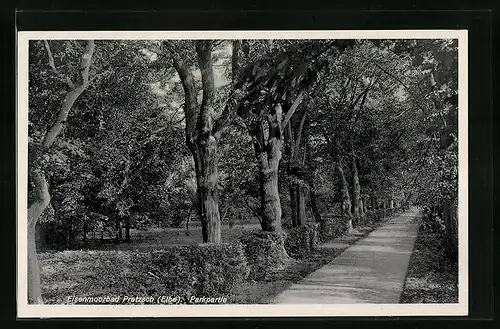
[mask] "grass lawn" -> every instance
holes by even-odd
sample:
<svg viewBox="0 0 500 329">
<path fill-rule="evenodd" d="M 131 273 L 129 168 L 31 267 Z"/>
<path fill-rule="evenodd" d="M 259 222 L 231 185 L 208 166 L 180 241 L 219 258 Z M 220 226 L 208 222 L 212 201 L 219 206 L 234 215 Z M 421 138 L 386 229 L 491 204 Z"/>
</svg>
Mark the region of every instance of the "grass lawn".
<svg viewBox="0 0 500 329">
<path fill-rule="evenodd" d="M 442 246 L 443 240 L 443 236 L 426 229 L 422 224 L 415 245 L 413 254 L 411 258 L 406 281 L 401 297 L 400 303 L 458 303 L 458 264 L 449 260 L 446 256 Z"/>
</svg>

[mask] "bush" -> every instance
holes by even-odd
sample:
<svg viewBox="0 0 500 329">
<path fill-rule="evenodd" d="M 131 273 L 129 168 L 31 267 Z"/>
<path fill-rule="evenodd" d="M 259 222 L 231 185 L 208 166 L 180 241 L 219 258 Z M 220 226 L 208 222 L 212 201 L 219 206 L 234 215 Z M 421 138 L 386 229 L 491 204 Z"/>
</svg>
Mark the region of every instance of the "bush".
<svg viewBox="0 0 500 329">
<path fill-rule="evenodd" d="M 285 241 L 285 248 L 288 253 L 293 257 L 303 257 L 309 254 L 318 247 L 319 243 L 319 224 L 315 223 L 306 223 L 305 225 L 289 229 L 287 232 L 287 238 Z"/>
<path fill-rule="evenodd" d="M 266 280 L 272 272 L 283 268 L 289 262 L 289 257 L 284 247 L 284 243 L 286 239 L 286 234 L 282 233 L 259 231 L 253 231 L 241 239 L 242 244 L 243 242 L 246 257 L 250 266 L 249 278 L 253 280 Z"/>
<path fill-rule="evenodd" d="M 368 224 L 371 224 L 376 223 L 381 221 L 385 218 L 384 215 L 387 216 L 387 215 L 384 210 L 385 209 L 376 209 L 378 210 L 373 210 L 366 212 L 366 215 Z"/>
<path fill-rule="evenodd" d="M 152 252 L 152 266 L 151 271 L 160 278 L 160 282 L 164 288 L 162 290 L 167 292 L 172 295 L 188 297 L 193 295 L 202 296 L 216 296 L 229 293 L 237 286 L 244 282 L 248 276 L 249 272 L 249 268 L 244 254 L 243 247 L 240 243 L 232 244 L 222 244 L 218 245 L 208 244 L 193 246 L 178 246 L 162 250 Z"/>
<path fill-rule="evenodd" d="M 202 296 L 221 296 L 229 294 L 236 287 L 245 281 L 249 273 L 249 269 L 241 243 L 213 245 L 208 244 L 185 246 L 174 246 L 150 252 L 126 251 L 77 251 L 48 254 L 41 254 L 40 258 L 42 270 L 42 289 L 47 303 L 65 303 L 69 295 L 80 297 L 121 296 L 136 296 L 140 297 L 165 295 L 174 297 L 178 296 L 188 298 L 193 295 Z"/>
<path fill-rule="evenodd" d="M 329 241 L 336 238 L 341 236 L 347 233 L 348 229 L 347 219 L 343 217 L 339 216 L 334 216 L 328 217 L 323 218 L 323 225 L 320 236 L 322 241 Z"/>
</svg>

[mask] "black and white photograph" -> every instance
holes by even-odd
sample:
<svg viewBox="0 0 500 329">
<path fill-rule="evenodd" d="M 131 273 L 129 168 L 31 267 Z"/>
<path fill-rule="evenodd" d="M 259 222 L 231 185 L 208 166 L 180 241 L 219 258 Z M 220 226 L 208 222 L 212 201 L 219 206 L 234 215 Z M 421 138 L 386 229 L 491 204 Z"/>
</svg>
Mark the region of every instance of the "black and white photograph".
<svg viewBox="0 0 500 329">
<path fill-rule="evenodd" d="M 467 30 L 385 31 L 310 31 L 18 32 L 18 96 L 17 123 L 18 172 L 18 316 L 156 316 L 286 316 L 467 315 L 467 56 Z"/>
</svg>

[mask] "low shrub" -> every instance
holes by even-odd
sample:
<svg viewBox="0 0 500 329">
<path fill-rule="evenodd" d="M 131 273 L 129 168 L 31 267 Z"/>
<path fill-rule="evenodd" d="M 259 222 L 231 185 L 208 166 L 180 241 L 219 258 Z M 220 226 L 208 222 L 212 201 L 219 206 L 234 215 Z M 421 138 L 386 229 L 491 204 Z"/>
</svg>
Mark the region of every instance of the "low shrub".
<svg viewBox="0 0 500 329">
<path fill-rule="evenodd" d="M 214 245 L 208 244 L 184 246 L 173 246 L 163 249 L 149 252 L 127 251 L 78 251 L 41 254 L 40 259 L 43 296 L 47 303 L 66 303 L 69 295 L 80 297 L 123 296 L 134 296 L 141 297 L 166 295 L 184 297 L 184 302 L 191 296 L 220 296 L 229 294 L 236 287 L 245 281 L 249 273 L 249 269 L 241 243 Z"/>
<path fill-rule="evenodd" d="M 216 296 L 230 293 L 232 289 L 244 282 L 249 274 L 249 268 L 244 254 L 243 247 L 240 243 L 232 244 L 219 244 L 221 245 L 208 244 L 185 246 L 178 246 L 152 252 L 151 272 L 159 277 L 159 281 L 164 287 L 163 291 L 168 291 L 170 295 L 188 297 L 193 295 L 200 296 Z"/>
<path fill-rule="evenodd" d="M 336 238 L 341 236 L 347 233 L 348 229 L 348 223 L 347 218 L 339 216 L 331 216 L 323 218 L 323 224 L 321 228 L 320 237 L 321 241 L 329 241 Z"/>
<path fill-rule="evenodd" d="M 372 210 L 365 213 L 365 214 L 367 218 L 367 222 L 370 224 L 376 223 L 382 221 L 387 215 L 384 211 L 384 209 L 379 209 L 375 210 Z"/>
<path fill-rule="evenodd" d="M 284 243 L 287 238 L 286 233 L 282 233 L 259 231 L 254 231 L 240 239 L 244 246 L 245 254 L 250 267 L 249 279 L 256 280 L 264 280 L 268 279 L 272 272 L 283 268 L 289 262 L 289 257 L 284 247 Z"/>
<path fill-rule="evenodd" d="M 319 224 L 315 223 L 306 223 L 305 225 L 293 228 L 287 230 L 287 238 L 285 241 L 285 248 L 289 255 L 293 257 L 305 257 L 318 247 L 319 243 Z"/>
</svg>

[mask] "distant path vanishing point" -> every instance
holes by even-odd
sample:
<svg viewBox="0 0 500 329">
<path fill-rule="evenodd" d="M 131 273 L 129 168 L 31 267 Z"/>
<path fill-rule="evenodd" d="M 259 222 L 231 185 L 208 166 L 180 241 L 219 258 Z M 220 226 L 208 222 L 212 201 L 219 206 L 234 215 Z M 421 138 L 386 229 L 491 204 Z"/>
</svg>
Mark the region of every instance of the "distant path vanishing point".
<svg viewBox="0 0 500 329">
<path fill-rule="evenodd" d="M 342 304 L 371 303 L 394 304 L 398 303 L 405 283 L 405 279 L 410 259 L 422 217 L 421 211 L 411 210 L 391 219 L 362 239 L 348 248 L 330 263 L 319 269 L 275 297 L 271 302 L 281 304 Z"/>
</svg>

